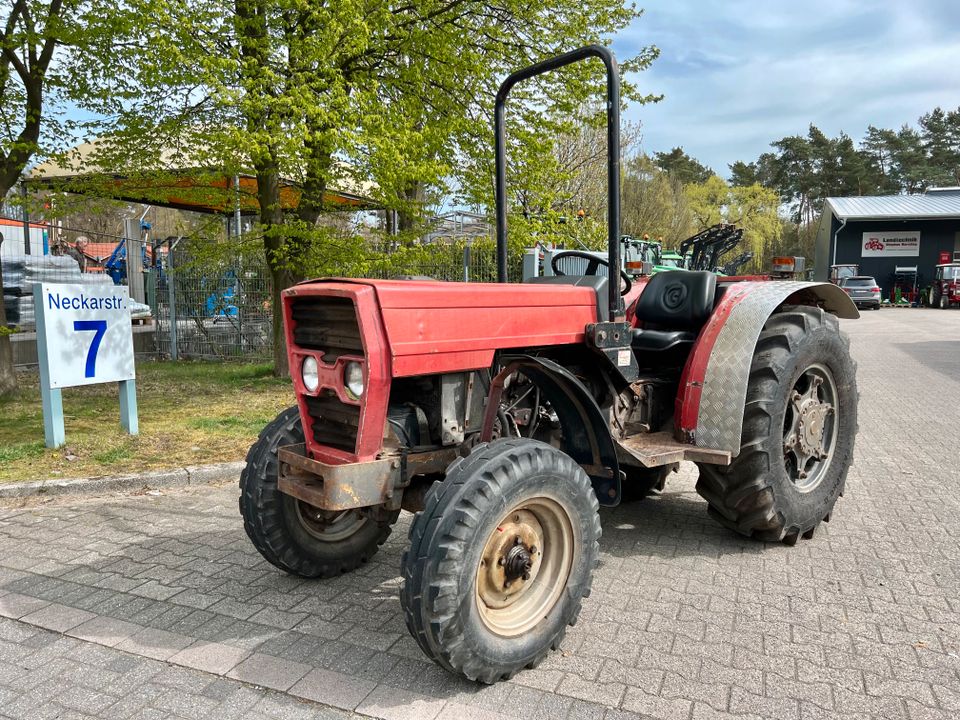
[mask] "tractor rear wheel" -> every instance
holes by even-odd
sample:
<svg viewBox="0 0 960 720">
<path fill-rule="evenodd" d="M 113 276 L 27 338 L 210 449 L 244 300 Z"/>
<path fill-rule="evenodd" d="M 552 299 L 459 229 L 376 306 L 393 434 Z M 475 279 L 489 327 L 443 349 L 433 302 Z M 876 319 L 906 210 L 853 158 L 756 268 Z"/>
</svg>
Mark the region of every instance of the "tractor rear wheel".
<svg viewBox="0 0 960 720">
<path fill-rule="evenodd" d="M 701 465 L 696 491 L 708 501 L 710 514 L 726 526 L 756 539 L 794 544 L 799 537 L 810 538 L 821 521 L 828 521 L 838 498 L 843 493 L 847 472 L 852 462 L 857 423 L 857 393 L 854 363 L 850 356 L 848 339 L 840 333 L 837 319 L 817 308 L 791 307 L 770 317 L 759 337 L 750 372 L 743 423 L 740 452 L 729 466 Z"/>
<path fill-rule="evenodd" d="M 334 512 L 325 511 L 281 492 L 278 487 L 278 447 L 303 443 L 304 437 L 298 407 L 292 407 L 284 411 L 261 432 L 259 438 L 250 449 L 240 479 L 240 510 L 247 534 L 260 554 L 270 563 L 290 574 L 311 578 L 332 577 L 355 569 L 372 557 L 390 534 L 392 526 L 400 511 L 387 512 L 379 508 L 367 508 Z"/>
<path fill-rule="evenodd" d="M 576 623 L 583 598 L 589 596 L 593 571 L 598 561 L 600 529 L 597 501 L 588 476 L 570 457 L 544 442 L 514 437 L 479 445 L 468 457 L 453 462 L 444 481 L 435 483 L 427 494 L 424 511 L 417 514 L 410 528 L 411 547 L 403 559 L 404 586 L 400 596 L 407 626 L 425 654 L 447 670 L 487 684 L 508 678 L 525 667 L 534 667 L 561 642 L 567 626 Z"/>
</svg>

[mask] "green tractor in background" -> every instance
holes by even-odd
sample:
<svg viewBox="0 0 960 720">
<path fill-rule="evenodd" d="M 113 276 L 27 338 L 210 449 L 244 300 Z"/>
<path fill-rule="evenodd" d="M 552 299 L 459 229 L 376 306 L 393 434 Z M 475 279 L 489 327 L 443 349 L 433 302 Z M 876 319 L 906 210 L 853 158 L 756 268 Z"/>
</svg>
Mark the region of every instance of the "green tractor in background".
<svg viewBox="0 0 960 720">
<path fill-rule="evenodd" d="M 645 262 L 649 264 L 651 273 L 683 269 L 699 271 L 709 271 L 719 275 L 735 275 L 740 268 L 752 259 L 753 255 L 750 251 L 742 253 L 732 261 L 724 265 L 720 265 L 721 258 L 737 246 L 742 238 L 744 231 L 732 224 L 720 223 L 704 230 L 684 240 L 680 245 L 678 251 L 664 250 L 660 240 L 652 241 L 646 233 L 641 240 L 624 235 L 621 243 L 626 272 L 639 271 Z"/>
</svg>

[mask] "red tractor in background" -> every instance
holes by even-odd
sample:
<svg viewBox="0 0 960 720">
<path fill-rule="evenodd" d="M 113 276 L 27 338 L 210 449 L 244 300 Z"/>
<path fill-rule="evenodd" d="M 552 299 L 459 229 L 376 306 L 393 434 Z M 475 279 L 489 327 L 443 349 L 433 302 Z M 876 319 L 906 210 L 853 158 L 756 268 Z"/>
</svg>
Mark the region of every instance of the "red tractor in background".
<svg viewBox="0 0 960 720">
<path fill-rule="evenodd" d="M 829 283 L 726 281 L 711 272 L 673 271 L 633 280 L 620 269 L 619 73 L 611 51 L 592 45 L 523 69 L 503 81 L 495 105 L 498 284 L 330 279 L 304 282 L 283 293 L 285 334 L 297 403 L 266 427 L 249 452 L 241 480 L 240 508 L 246 531 L 263 557 L 288 573 L 315 579 L 352 571 L 376 553 L 403 509 L 415 512 L 403 561 L 401 603 L 408 628 L 426 655 L 452 672 L 490 684 L 540 662 L 576 621 L 599 558 L 600 509 L 658 486 L 683 459 L 699 466 L 697 488 L 713 518 L 735 531 L 764 541 L 796 543 L 830 518 L 852 461 L 857 422 L 855 367 L 836 318 L 857 318 L 857 310 L 843 291 Z M 515 83 L 592 56 L 607 66 L 608 198 L 608 258 L 587 255 L 580 274 L 532 278 L 527 283 L 507 283 L 507 232 L 505 103 Z"/>
<path fill-rule="evenodd" d="M 955 262 L 937 265 L 935 269 L 934 276 L 929 292 L 928 301 L 930 306 L 946 309 L 956 304 L 960 304 L 960 263 Z"/>
</svg>

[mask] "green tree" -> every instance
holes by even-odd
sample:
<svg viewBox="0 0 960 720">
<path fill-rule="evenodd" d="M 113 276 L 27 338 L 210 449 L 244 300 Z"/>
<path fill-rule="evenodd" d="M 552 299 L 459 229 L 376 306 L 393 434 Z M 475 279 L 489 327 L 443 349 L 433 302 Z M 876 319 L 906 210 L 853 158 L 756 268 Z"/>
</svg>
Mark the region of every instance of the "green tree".
<svg viewBox="0 0 960 720">
<path fill-rule="evenodd" d="M 930 185 L 943 186 L 953 186 L 960 185 L 960 108 L 948 112 L 938 107 L 919 118 L 920 134 L 927 160 L 926 180 Z"/>
<path fill-rule="evenodd" d="M 586 43 L 601 41 L 637 17 L 637 10 L 608 0 L 484 3 L 459 0 L 424 0 L 420 2 L 314 3 L 301 0 L 143 0 L 146 45 L 131 73 L 130 85 L 138 88 L 141 100 L 130 100 L 122 109 L 113 144 L 160 167 L 170 144 L 185 148 L 211 165 L 252 169 L 259 182 L 260 230 L 275 289 L 275 318 L 279 291 L 303 276 L 305 258 L 317 256 L 317 247 L 337 255 L 345 250 L 317 221 L 327 209 L 324 192 L 330 185 L 348 183 L 400 214 L 400 230 L 413 231 L 431 199 L 451 187 L 484 205 L 492 194 L 490 110 L 497 81 L 519 66 Z M 602 86 L 599 66 L 573 68 L 521 90 L 511 108 L 511 172 L 518 178 L 518 168 L 547 167 L 552 160 L 552 140 L 570 129 L 575 110 Z M 303 192 L 296 212 L 284 212 L 279 202 L 281 179 L 292 178 Z M 652 47 L 623 62 L 624 73 L 644 68 L 656 54 Z M 280 323 L 275 323 L 274 351 L 278 372 L 286 365 Z"/>
<path fill-rule="evenodd" d="M 621 202 L 623 232 L 638 237 L 647 234 L 653 239 L 662 239 L 665 248 L 675 247 L 692 232 L 693 219 L 682 183 L 675 177 L 657 168 L 649 157 L 641 155 L 629 159 L 624 165 Z"/>
<path fill-rule="evenodd" d="M 921 134 L 916 130 L 905 124 L 897 133 L 895 143 L 893 147 L 893 158 L 896 170 L 896 176 L 900 183 L 901 191 L 909 194 L 923 191 L 930 184 L 929 175 L 928 158 Z"/>
<path fill-rule="evenodd" d="M 111 78 L 125 49 L 111 45 L 128 18 L 124 11 L 102 0 L 16 0 L 5 4 L 0 21 L 0 199 L 6 198 L 32 160 L 62 152 L 71 132 L 71 125 L 63 119 L 63 110 L 71 103 L 84 100 L 97 90 L 88 81 L 88 77 Z M 0 396 L 14 390 L 16 383 L 5 309 L 0 302 Z"/>
<path fill-rule="evenodd" d="M 730 170 L 730 184 L 735 187 L 744 187 L 756 184 L 761 184 L 761 174 L 757 162 L 746 163 L 738 160 L 728 166 Z"/>
<path fill-rule="evenodd" d="M 891 194 L 900 192 L 901 188 L 896 160 L 896 150 L 898 141 L 896 132 L 888 129 L 883 129 L 870 125 L 860 145 L 867 164 L 872 170 L 875 180 L 878 192 Z"/>
<path fill-rule="evenodd" d="M 713 175 L 704 183 L 686 185 L 684 190 L 695 225 L 696 232 L 720 223 L 734 224 L 743 229 L 744 233 L 740 246 L 731 251 L 731 255 L 748 249 L 753 252 L 752 268 L 756 271 L 763 268 L 766 260 L 778 245 L 783 231 L 781 219 L 779 215 L 780 198 L 776 192 L 757 184 L 745 187 L 732 186 L 718 176 Z"/>
<path fill-rule="evenodd" d="M 680 147 L 676 147 L 667 152 L 655 152 L 653 160 L 654 164 L 661 170 L 668 173 L 683 185 L 691 183 L 704 183 L 713 175 L 713 171 L 690 156 Z"/>
</svg>

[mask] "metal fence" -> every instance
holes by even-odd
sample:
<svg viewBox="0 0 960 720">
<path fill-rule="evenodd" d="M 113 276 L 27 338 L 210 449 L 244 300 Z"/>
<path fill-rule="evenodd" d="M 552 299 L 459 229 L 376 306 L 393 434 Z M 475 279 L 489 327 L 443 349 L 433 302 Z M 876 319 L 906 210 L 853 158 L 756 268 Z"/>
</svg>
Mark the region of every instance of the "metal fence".
<svg viewBox="0 0 960 720">
<path fill-rule="evenodd" d="M 156 277 L 156 298 L 154 317 L 156 322 L 155 343 L 157 357 L 173 359 L 268 359 L 272 354 L 271 280 L 266 267 L 262 264 L 230 263 L 201 269 L 187 265 L 178 267 L 178 254 L 174 252 L 170 268 Z"/>
<path fill-rule="evenodd" d="M 134 346 L 138 359 L 236 359 L 269 361 L 272 357 L 271 277 L 260 252 L 250 253 L 251 259 L 233 258 L 219 262 L 196 262 L 182 251 L 165 252 L 159 265 L 143 271 L 143 305 L 134 320 Z M 72 256 L 35 255 L 12 259 L 3 257 L 4 300 L 8 313 L 8 324 L 17 328 L 13 338 L 15 364 L 20 368 L 37 365 L 32 289 L 35 282 L 100 283 L 127 284 L 125 277 L 112 278 L 98 263 L 87 263 L 83 270 Z M 495 282 L 497 273 L 495 249 L 492 244 L 458 242 L 385 249 L 360 269 L 332 269 L 330 275 L 384 279 L 397 278 L 426 278 L 454 282 Z M 508 277 L 519 280 L 522 262 L 518 255 L 509 262 Z M 132 293 L 141 291 L 139 282 Z"/>
<path fill-rule="evenodd" d="M 156 324 L 155 349 L 157 357 L 173 359 L 227 359 L 268 360 L 272 358 L 272 318 L 271 301 L 272 283 L 268 269 L 262 259 L 198 268 L 180 253 L 173 253 L 167 269 L 156 277 L 155 303 L 151 304 Z M 348 277 L 391 278 L 426 278 L 454 282 L 492 282 L 496 280 L 496 256 L 489 248 L 441 244 L 418 248 L 414 254 L 385 253 L 362 271 L 332 271 L 332 275 Z M 510 277 L 520 278 L 520 264 L 518 260 L 509 266 Z"/>
</svg>

